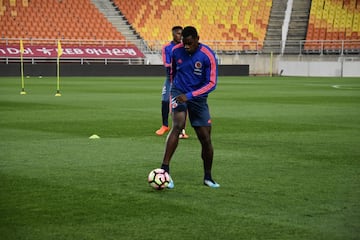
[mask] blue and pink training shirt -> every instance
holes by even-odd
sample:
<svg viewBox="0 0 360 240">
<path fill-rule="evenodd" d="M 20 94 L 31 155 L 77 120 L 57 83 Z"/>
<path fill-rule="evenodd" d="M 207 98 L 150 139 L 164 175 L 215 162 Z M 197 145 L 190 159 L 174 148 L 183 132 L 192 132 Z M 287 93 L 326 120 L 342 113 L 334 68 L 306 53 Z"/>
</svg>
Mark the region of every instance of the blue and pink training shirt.
<svg viewBox="0 0 360 240">
<path fill-rule="evenodd" d="M 218 71 L 217 66 L 217 61 L 214 52 L 206 45 L 200 43 L 198 48 L 195 53 L 191 54 L 185 51 L 184 47 L 185 46 L 181 43 L 173 47 L 172 52 L 171 58 L 172 66 L 172 70 L 171 74 L 173 87 L 183 92 L 186 96 L 188 100 L 190 100 L 195 97 L 206 96 L 212 91 L 216 88 Z"/>
</svg>

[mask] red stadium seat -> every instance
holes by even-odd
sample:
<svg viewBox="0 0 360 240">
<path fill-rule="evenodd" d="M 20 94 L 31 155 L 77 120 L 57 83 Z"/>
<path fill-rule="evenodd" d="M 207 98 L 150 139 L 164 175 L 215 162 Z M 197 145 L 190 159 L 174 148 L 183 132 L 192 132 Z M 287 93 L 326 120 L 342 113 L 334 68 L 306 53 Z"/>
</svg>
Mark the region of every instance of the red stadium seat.
<svg viewBox="0 0 360 240">
<path fill-rule="evenodd" d="M 86 32 L 95 33 L 96 38 L 103 37 L 103 40 L 125 40 L 124 36 L 114 28 L 89 0 L 65 0 L 57 1 L 53 0 L 49 1 L 37 0 L 1 0 L 0 5 L 0 31 L 5 37 L 10 38 L 28 37 L 29 38 L 55 38 L 62 37 L 70 39 L 82 39 L 86 36 L 93 37 L 93 34 L 86 34 Z M 109 32 L 107 34 L 98 34 L 103 31 Z"/>
<path fill-rule="evenodd" d="M 170 1 L 153 1 L 154 5 L 151 5 L 149 1 L 137 0 L 128 1 L 118 0 L 113 0 L 116 5 L 144 40 L 148 41 L 149 45 L 156 45 L 155 41 L 167 41 L 171 39 L 170 30 L 172 26 L 179 25 L 185 26 L 188 25 L 196 25 L 202 40 L 219 40 L 225 42 L 216 44 L 216 48 L 230 51 L 239 50 L 237 44 L 224 44 L 228 40 L 233 40 L 237 41 L 250 38 L 250 40 L 257 39 L 264 42 L 266 30 L 268 25 L 272 0 L 254 1 L 242 0 L 228 1 L 224 0 L 203 2 L 199 0 Z M 134 13 L 134 5 L 138 6 Z M 243 28 L 247 29 L 247 32 L 242 31 Z"/>
<path fill-rule="evenodd" d="M 306 40 L 325 40 L 330 41 L 339 40 L 344 40 L 344 46 L 346 49 L 350 49 L 355 45 L 350 44 L 351 40 L 359 40 L 360 30 L 358 26 L 360 25 L 360 4 L 357 3 L 357 0 L 313 0 L 312 2 L 307 33 Z M 324 50 L 330 50 L 332 51 L 336 48 L 341 49 L 342 45 L 341 41 L 337 43 L 332 42 L 329 44 L 324 44 Z M 310 44 L 306 42 L 305 46 L 310 46 Z"/>
</svg>

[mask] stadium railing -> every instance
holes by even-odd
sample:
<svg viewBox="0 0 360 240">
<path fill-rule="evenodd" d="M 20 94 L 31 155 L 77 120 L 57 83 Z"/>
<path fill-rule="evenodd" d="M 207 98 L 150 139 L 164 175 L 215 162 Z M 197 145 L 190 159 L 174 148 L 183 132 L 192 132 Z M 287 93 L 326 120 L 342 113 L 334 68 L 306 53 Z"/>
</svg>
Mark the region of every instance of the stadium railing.
<svg viewBox="0 0 360 240">
<path fill-rule="evenodd" d="M 301 55 L 302 54 L 332 54 L 336 55 L 352 54 L 356 54 L 360 53 L 360 40 L 298 40 L 292 41 L 290 40 L 286 41 L 284 52 L 281 49 L 283 41 L 261 41 L 251 40 L 234 41 L 202 40 L 201 42 L 210 46 L 218 54 L 260 54 L 264 53 L 283 54 Z M 169 41 L 148 41 L 151 51 L 160 52 L 164 43 Z M 274 46 L 271 48 L 267 48 L 266 45 Z"/>
<path fill-rule="evenodd" d="M 285 50 L 285 54 L 318 54 L 322 55 L 325 54 L 332 55 L 330 54 L 339 55 L 343 55 L 360 54 L 360 40 L 303 40 L 299 41 L 286 41 L 288 49 L 293 49 L 289 46 L 298 46 L 298 51 Z"/>
<path fill-rule="evenodd" d="M 252 54 L 266 54 L 271 53 L 281 55 L 321 55 L 325 54 L 330 55 L 351 55 L 360 53 L 360 40 L 310 40 L 286 41 L 285 50 L 281 51 L 282 41 L 267 41 L 263 42 L 257 41 L 232 41 L 202 40 L 201 42 L 211 46 L 214 51 L 219 55 Z M 61 44 L 63 48 L 72 47 L 94 48 L 107 47 L 128 47 L 135 46 L 144 56 L 137 58 L 129 58 L 123 57 L 114 58 L 110 56 L 91 58 L 91 56 L 83 56 L 78 58 L 74 57 L 67 57 L 66 54 L 61 57 L 61 61 L 66 62 L 79 62 L 83 64 L 87 62 L 95 62 L 107 64 L 113 62 L 128 64 L 146 64 L 145 58 L 147 54 L 153 55 L 160 54 L 163 45 L 170 41 L 168 40 L 145 41 L 141 39 L 132 41 L 120 40 L 83 40 L 61 39 Z M 8 46 L 20 48 L 20 39 L 16 38 L 2 38 L 0 41 L 0 62 L 6 63 L 19 61 L 19 54 L 16 56 L 4 56 L 2 48 Z M 24 46 L 51 46 L 56 47 L 57 39 L 23 39 Z M 56 60 L 56 57 L 48 58 L 25 56 L 24 60 L 28 62 L 51 62 Z M 268 45 L 274 46 L 273 48 L 265 47 Z"/>
</svg>

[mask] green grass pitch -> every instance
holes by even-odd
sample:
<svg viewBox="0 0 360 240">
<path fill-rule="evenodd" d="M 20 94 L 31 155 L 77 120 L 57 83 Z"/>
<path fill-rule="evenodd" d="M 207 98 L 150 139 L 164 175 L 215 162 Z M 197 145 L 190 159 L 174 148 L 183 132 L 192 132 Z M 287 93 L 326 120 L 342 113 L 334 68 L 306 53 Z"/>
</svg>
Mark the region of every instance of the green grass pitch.
<svg viewBox="0 0 360 240">
<path fill-rule="evenodd" d="M 56 77 L 25 78 L 26 95 L 20 95 L 21 87 L 20 77 L 0 77 L 0 235 L 2 240 L 25 239 L 31 240 L 52 239 L 204 239 L 339 239 L 360 239 L 360 78 L 219 77 L 218 88 L 208 97 L 213 123 L 213 142 L 215 150 L 213 176 L 221 185 L 221 189 L 209 189 L 202 185 L 203 172 L 199 144 L 193 130 L 188 126 L 189 139 L 181 140 L 171 166 L 175 190 L 153 191 L 146 182 L 148 171 L 160 166 L 166 137 L 158 137 L 154 133 L 160 125 L 160 96 L 163 77 L 62 77 L 60 82 L 62 97 L 56 97 Z M 100 135 L 100 139 L 88 139 L 93 134 Z"/>
</svg>

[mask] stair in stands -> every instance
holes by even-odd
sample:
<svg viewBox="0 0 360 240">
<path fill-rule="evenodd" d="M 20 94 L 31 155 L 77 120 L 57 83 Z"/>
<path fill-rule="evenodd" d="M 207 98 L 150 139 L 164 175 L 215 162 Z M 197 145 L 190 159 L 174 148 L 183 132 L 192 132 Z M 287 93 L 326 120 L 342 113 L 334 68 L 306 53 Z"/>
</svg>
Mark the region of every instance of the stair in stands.
<svg viewBox="0 0 360 240">
<path fill-rule="evenodd" d="M 294 1 L 291 16 L 287 38 L 285 49 L 285 53 L 290 54 L 298 54 L 300 50 L 300 44 L 301 40 L 305 40 L 306 39 L 306 35 L 309 17 L 309 15 L 311 3 L 310 1 Z"/>
<path fill-rule="evenodd" d="M 137 34 L 131 27 L 127 22 L 121 15 L 116 6 L 113 5 L 111 1 L 95 0 L 90 0 L 108 20 L 126 39 L 128 41 L 136 45 L 138 45 L 139 41 L 138 42 L 139 37 Z M 140 46 L 136 46 L 139 48 L 140 50 Z"/>
<path fill-rule="evenodd" d="M 263 52 L 267 53 L 274 52 L 272 53 L 277 54 L 281 53 L 282 26 L 284 19 L 287 1 L 288 0 L 273 0 L 273 2 L 270 14 L 270 18 L 264 44 Z"/>
</svg>

